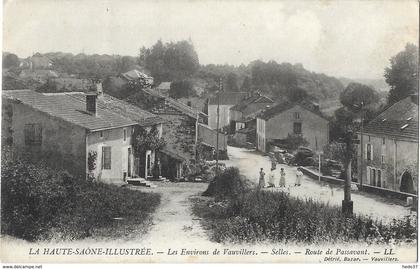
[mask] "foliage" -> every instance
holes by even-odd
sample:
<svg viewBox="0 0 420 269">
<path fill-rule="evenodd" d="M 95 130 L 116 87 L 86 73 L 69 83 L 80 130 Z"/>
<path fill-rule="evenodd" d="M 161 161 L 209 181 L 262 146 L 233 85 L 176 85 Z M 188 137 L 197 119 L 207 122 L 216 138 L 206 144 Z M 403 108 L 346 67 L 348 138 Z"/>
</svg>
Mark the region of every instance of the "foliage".
<svg viewBox="0 0 420 269">
<path fill-rule="evenodd" d="M 31 241 L 42 240 L 54 238 L 59 239 L 79 239 L 91 236 L 102 236 L 109 237 L 109 233 L 118 236 L 124 236 L 127 230 L 132 230 L 146 227 L 150 214 L 154 211 L 160 200 L 159 195 L 150 193 L 144 193 L 101 183 L 87 181 L 83 178 L 75 178 L 65 172 L 58 172 L 39 165 L 35 165 L 19 160 L 12 161 L 8 159 L 2 161 L 2 169 L 1 208 L 2 212 L 1 225 L 2 234 L 7 234 Z M 116 229 L 114 224 L 116 216 L 124 219 Z"/>
<path fill-rule="evenodd" d="M 17 55 L 10 53 L 6 54 L 3 54 L 2 64 L 3 68 L 9 68 L 18 67 L 19 65 L 19 60 L 17 56 Z"/>
<path fill-rule="evenodd" d="M 418 85 L 419 81 L 418 74 L 418 48 L 416 45 L 408 43 L 405 48 L 405 50 L 400 52 L 396 55 L 390 59 L 390 67 L 385 68 L 385 77 L 386 81 L 391 87 L 388 98 L 388 104 L 392 104 L 406 97 L 412 93 L 418 93 Z"/>
<path fill-rule="evenodd" d="M 164 81 L 183 80 L 193 75 L 199 69 L 199 61 L 198 56 L 191 42 L 185 40 L 174 43 L 164 43 L 160 40 L 150 48 L 143 47 L 140 49 L 139 62 L 140 64 L 150 71 L 155 80 L 155 83 L 159 83 Z"/>
<path fill-rule="evenodd" d="M 362 102 L 364 107 L 377 103 L 379 100 L 378 94 L 371 87 L 358 83 L 353 82 L 348 84 L 344 91 L 340 95 L 340 101 L 349 111 L 356 112 L 360 111 L 360 106 Z"/>
<path fill-rule="evenodd" d="M 325 146 L 324 149 L 324 157 L 328 159 L 337 160 L 341 162 L 342 163 L 346 163 L 347 159 L 350 155 L 352 159 L 354 163 L 355 163 L 357 156 L 357 149 L 355 145 L 352 145 L 350 152 L 348 152 L 348 150 L 345 144 L 346 143 L 335 142 L 331 142 L 331 143 Z"/>
<path fill-rule="evenodd" d="M 189 80 L 182 80 L 180 81 L 175 81 L 171 83 L 169 92 L 169 96 L 176 99 L 185 97 L 187 98 L 193 95 L 194 93 L 193 85 L 191 81 Z"/>
<path fill-rule="evenodd" d="M 233 72 L 231 72 L 227 74 L 225 79 L 224 80 L 223 87 L 224 91 L 231 92 L 237 92 L 239 91 L 238 82 L 238 76 Z"/>
<path fill-rule="evenodd" d="M 296 150 L 301 146 L 305 146 L 309 145 L 309 143 L 302 135 L 296 134 L 288 134 L 287 138 L 283 140 L 284 146 L 289 150 Z"/>
<path fill-rule="evenodd" d="M 95 170 L 96 168 L 97 152 L 95 151 L 89 151 L 88 156 L 88 170 L 91 171 Z"/>
<path fill-rule="evenodd" d="M 242 195 L 234 196 L 222 203 L 206 202 L 196 202 L 192 211 L 203 219 L 202 223 L 206 229 L 210 230 L 212 240 L 225 243 L 245 243 L 260 241 L 288 242 L 321 243 L 325 242 L 332 243 L 337 242 L 362 241 L 368 243 L 397 243 L 403 241 L 412 241 L 417 239 L 417 227 L 416 218 L 409 217 L 399 220 L 394 220 L 389 224 L 384 224 L 366 217 L 353 215 L 349 219 L 342 215 L 340 207 L 334 207 L 309 199 L 303 200 L 291 197 L 286 192 L 247 191 Z"/>
<path fill-rule="evenodd" d="M 161 149 L 165 146 L 165 142 L 163 138 L 159 137 L 159 133 L 158 129 L 154 126 L 148 132 L 144 127 L 136 126 L 132 135 L 132 140 L 133 152 L 136 157 L 143 155 L 148 150 L 157 150 Z"/>
<path fill-rule="evenodd" d="M 234 167 L 228 167 L 220 174 L 214 177 L 211 181 L 207 189 L 203 194 L 205 196 L 213 196 L 219 199 L 225 199 L 229 197 L 235 197 L 243 193 L 251 187 L 251 183 L 244 178 L 244 177 L 240 175 L 238 168 Z"/>
</svg>

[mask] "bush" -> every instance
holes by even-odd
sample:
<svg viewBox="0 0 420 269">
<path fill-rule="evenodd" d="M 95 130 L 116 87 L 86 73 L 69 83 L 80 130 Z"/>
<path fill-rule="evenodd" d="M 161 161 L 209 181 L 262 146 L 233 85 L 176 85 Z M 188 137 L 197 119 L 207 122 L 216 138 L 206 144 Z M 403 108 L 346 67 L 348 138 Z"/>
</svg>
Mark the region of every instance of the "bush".
<svg viewBox="0 0 420 269">
<path fill-rule="evenodd" d="M 218 199 L 224 199 L 237 196 L 240 194 L 242 194 L 248 190 L 252 184 L 251 182 L 247 181 L 245 177 L 241 176 L 238 168 L 234 167 L 228 167 L 220 174 L 214 177 L 210 183 L 207 189 L 203 194 L 205 196 L 212 196 Z"/>
<path fill-rule="evenodd" d="M 211 202 L 207 204 L 197 203 L 194 208 L 194 212 L 203 219 L 203 225 L 211 231 L 211 237 L 214 241 L 240 243 L 268 240 L 276 242 L 301 242 L 310 243 L 363 241 L 369 243 L 397 243 L 403 240 L 409 241 L 417 239 L 417 224 L 415 218 L 407 217 L 402 220 L 395 220 L 391 223 L 386 225 L 371 219 L 354 215 L 350 219 L 343 216 L 339 207 L 334 207 L 308 199 L 304 200 L 291 197 L 285 192 L 247 191 L 244 195 L 231 198 L 223 206 L 218 206 Z"/>
<path fill-rule="evenodd" d="M 106 184 L 88 181 L 84 179 L 75 178 L 65 172 L 56 172 L 45 167 L 34 165 L 21 161 L 3 161 L 2 165 L 1 208 L 2 212 L 1 227 L 2 233 L 33 241 L 55 238 L 68 239 L 78 239 L 94 235 L 102 235 L 109 236 L 108 228 L 113 228 L 113 218 L 120 217 L 124 219 L 125 229 L 144 223 L 159 203 L 160 199 L 159 195 L 140 192 Z"/>
</svg>

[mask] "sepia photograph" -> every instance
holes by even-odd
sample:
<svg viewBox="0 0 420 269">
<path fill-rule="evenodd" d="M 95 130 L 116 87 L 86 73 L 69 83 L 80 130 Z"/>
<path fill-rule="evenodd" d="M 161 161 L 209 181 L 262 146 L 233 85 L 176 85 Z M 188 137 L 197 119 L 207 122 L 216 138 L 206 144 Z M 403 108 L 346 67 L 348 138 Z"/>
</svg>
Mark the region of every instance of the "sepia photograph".
<svg viewBox="0 0 420 269">
<path fill-rule="evenodd" d="M 94 263 L 198 263 L 393 264 L 401 268 L 416 269 L 418 260 L 419 87 L 419 1 L 415 0 L 278 0 L 257 1 L 253 0 L 157 0 L 3 0 L 1 107 L 1 215 L 0 260 L 4 268 L 41 268 L 47 264 Z M 28 262 L 33 267 L 18 267 Z"/>
</svg>

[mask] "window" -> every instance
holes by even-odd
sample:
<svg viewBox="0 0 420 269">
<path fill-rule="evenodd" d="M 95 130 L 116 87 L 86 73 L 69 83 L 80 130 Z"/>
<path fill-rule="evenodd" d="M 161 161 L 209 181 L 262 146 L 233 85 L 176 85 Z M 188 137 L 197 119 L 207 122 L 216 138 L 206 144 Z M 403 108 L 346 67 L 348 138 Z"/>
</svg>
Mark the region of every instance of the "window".
<svg viewBox="0 0 420 269">
<path fill-rule="evenodd" d="M 293 125 L 293 130 L 294 134 L 301 134 L 302 132 L 302 123 L 298 122 L 294 122 Z"/>
<path fill-rule="evenodd" d="M 386 139 L 384 138 L 382 138 L 382 145 L 385 145 Z"/>
<path fill-rule="evenodd" d="M 125 127 L 123 130 L 123 141 L 125 142 L 127 139 L 127 131 Z"/>
<path fill-rule="evenodd" d="M 103 138 L 104 136 L 103 131 L 100 131 L 100 138 Z"/>
<path fill-rule="evenodd" d="M 376 184 L 376 170 L 375 169 L 371 169 L 372 175 L 371 177 L 372 183 L 371 185 L 375 186 Z"/>
<path fill-rule="evenodd" d="M 385 164 L 384 157 L 384 155 L 381 155 L 381 163 L 382 165 Z"/>
<path fill-rule="evenodd" d="M 300 112 L 294 112 L 294 119 L 300 119 Z"/>
<path fill-rule="evenodd" d="M 111 168 L 111 147 L 109 146 L 103 146 L 102 149 L 102 170 L 110 170 Z"/>
<path fill-rule="evenodd" d="M 25 124 L 24 129 L 24 131 L 25 145 L 30 146 L 37 146 L 41 145 L 42 141 L 42 128 L 40 124 Z"/>
<path fill-rule="evenodd" d="M 381 187 L 381 170 L 377 170 L 377 186 L 380 187 Z"/>
<path fill-rule="evenodd" d="M 372 160 L 373 156 L 373 148 L 371 144 L 366 144 L 366 159 L 368 160 Z"/>
</svg>

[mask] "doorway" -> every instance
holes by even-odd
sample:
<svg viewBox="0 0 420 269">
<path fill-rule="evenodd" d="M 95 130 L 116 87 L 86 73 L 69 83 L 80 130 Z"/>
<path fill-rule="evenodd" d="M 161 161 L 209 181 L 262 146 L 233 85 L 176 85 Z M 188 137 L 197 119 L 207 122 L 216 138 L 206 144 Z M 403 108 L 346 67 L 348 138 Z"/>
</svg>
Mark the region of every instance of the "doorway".
<svg viewBox="0 0 420 269">
<path fill-rule="evenodd" d="M 402 176 L 401 178 L 400 191 L 402 192 L 411 193 L 415 194 L 414 184 L 412 176 L 410 172 L 406 171 L 405 171 Z"/>
</svg>

